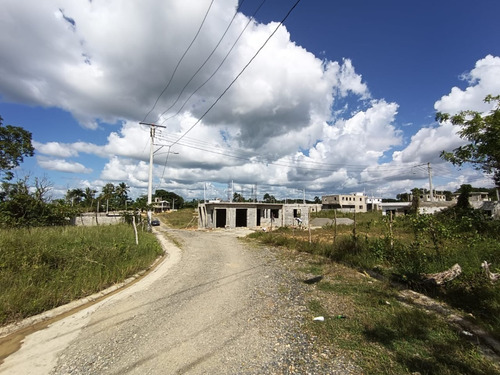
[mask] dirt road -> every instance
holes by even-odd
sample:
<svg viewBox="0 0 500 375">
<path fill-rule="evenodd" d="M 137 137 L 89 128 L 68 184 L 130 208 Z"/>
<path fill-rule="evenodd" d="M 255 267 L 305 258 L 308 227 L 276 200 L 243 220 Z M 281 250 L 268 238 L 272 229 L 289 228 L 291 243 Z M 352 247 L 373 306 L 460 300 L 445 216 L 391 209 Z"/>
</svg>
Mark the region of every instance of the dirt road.
<svg viewBox="0 0 500 375">
<path fill-rule="evenodd" d="M 168 246 L 168 257 L 155 271 L 139 282 L 102 302 L 60 321 L 41 331 L 27 337 L 21 350 L 7 358 L 0 368 L 0 374 L 240 374 L 304 373 L 306 368 L 315 373 L 346 373 L 344 364 L 317 360 L 311 355 L 314 343 L 300 333 L 299 327 L 306 311 L 301 300 L 301 285 L 279 265 L 274 255 L 265 249 L 250 246 L 237 239 L 238 231 L 223 231 L 209 232 L 168 230 L 182 243 L 181 250 L 170 242 Z"/>
</svg>

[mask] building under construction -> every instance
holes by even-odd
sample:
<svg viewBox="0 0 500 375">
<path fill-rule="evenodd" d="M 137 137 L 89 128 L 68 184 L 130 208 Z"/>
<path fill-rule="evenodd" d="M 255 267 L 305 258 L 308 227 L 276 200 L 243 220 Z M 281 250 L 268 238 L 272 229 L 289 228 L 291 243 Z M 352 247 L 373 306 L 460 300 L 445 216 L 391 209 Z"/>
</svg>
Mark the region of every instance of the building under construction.
<svg viewBox="0 0 500 375">
<path fill-rule="evenodd" d="M 308 225 L 309 221 L 310 213 L 321 210 L 321 205 L 317 204 L 291 204 L 269 203 L 243 202 L 207 202 L 198 204 L 199 216 L 199 228 L 235 228 L 240 227 L 259 228 L 263 228 L 304 225 Z"/>
</svg>

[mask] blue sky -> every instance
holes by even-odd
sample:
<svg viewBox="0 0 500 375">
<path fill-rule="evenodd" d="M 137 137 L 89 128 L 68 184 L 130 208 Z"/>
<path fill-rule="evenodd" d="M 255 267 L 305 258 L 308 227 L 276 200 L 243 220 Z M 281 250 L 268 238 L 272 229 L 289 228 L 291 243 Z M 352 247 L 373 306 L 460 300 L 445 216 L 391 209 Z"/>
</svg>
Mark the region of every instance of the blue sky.
<svg viewBox="0 0 500 375">
<path fill-rule="evenodd" d="M 426 164 L 431 163 L 436 189 L 456 190 L 462 183 L 491 187 L 490 178 L 469 168 L 458 170 L 439 159 L 440 150 L 458 147 L 462 142 L 451 125 L 434 123 L 435 111 L 455 112 L 460 109 L 490 110 L 481 100 L 488 94 L 500 95 L 500 29 L 497 25 L 500 3 L 494 0 L 421 2 L 387 1 L 357 1 L 341 2 L 302 0 L 274 36 L 216 105 L 203 116 L 258 50 L 296 0 L 266 0 L 252 22 L 246 23 L 263 0 L 245 0 L 217 50 L 211 54 L 232 18 L 238 2 L 234 0 L 110 1 L 23 1 L 3 0 L 0 28 L 0 112 L 5 124 L 21 126 L 32 132 L 37 154 L 24 162 L 17 175 L 45 176 L 52 182 L 54 198 L 63 195 L 67 189 L 88 186 L 99 190 L 105 183 L 127 182 L 134 197 L 147 192 L 148 128 L 139 125 L 164 88 L 206 15 L 198 37 L 179 65 L 167 90 L 146 120 L 162 122 L 168 128 L 158 133 L 155 162 L 154 187 L 173 191 L 189 199 L 203 196 L 204 185 L 210 198 L 227 196 L 226 184 L 233 180 L 236 190 L 248 195 L 255 184 L 260 196 L 267 192 L 279 197 L 291 197 L 304 188 L 308 198 L 325 194 L 359 192 L 391 198 L 414 187 L 428 187 Z M 218 67 L 243 29 L 240 39 L 212 79 L 187 99 Z M 212 56 L 191 81 L 188 81 L 208 56 Z M 180 94 L 180 101 L 168 110 Z M 168 148 L 175 153 L 166 158 Z"/>
</svg>

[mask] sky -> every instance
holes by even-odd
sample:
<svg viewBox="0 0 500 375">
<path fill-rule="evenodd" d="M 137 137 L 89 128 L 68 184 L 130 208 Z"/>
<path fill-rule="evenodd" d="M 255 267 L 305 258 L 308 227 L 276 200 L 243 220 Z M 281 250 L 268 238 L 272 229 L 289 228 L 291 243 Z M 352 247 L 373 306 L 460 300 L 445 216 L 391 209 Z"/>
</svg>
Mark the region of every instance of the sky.
<svg viewBox="0 0 500 375">
<path fill-rule="evenodd" d="M 466 183 L 479 187 L 493 187 L 491 178 L 467 165 L 459 169 L 439 157 L 442 150 L 450 151 L 465 143 L 457 134 L 458 127 L 433 120 L 437 111 L 453 114 L 466 108 L 487 113 L 493 108 L 482 101 L 488 94 L 500 95 L 500 2 L 496 0 L 452 0 L 411 2 L 396 0 L 367 1 L 285 0 L 63 0 L 0 0 L 0 113 L 5 123 L 31 131 L 35 154 L 14 171 L 17 177 L 45 178 L 52 186 L 52 198 L 62 198 L 68 189 L 89 187 L 100 191 L 105 184 L 125 182 L 129 187 L 132 199 L 147 193 L 150 149 L 150 127 L 140 122 L 156 124 L 154 143 L 153 189 L 172 191 L 186 198 L 226 199 L 232 192 L 259 199 L 267 193 L 279 198 L 309 198 L 330 194 L 363 192 L 369 196 L 393 198 L 416 187 L 429 189 L 429 170 L 434 189 L 454 191 Z"/>
</svg>

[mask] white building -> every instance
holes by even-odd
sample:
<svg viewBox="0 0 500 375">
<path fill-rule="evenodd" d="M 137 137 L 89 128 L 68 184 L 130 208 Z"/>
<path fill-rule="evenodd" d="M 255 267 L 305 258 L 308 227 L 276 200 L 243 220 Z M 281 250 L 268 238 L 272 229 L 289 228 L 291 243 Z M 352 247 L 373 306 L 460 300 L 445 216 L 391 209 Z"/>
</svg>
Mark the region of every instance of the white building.
<svg viewBox="0 0 500 375">
<path fill-rule="evenodd" d="M 352 193 L 354 194 L 342 195 L 344 194 L 328 195 L 322 196 L 322 209 L 336 209 L 347 212 L 367 212 L 367 207 L 366 196 L 363 195 L 363 193 Z"/>
<path fill-rule="evenodd" d="M 366 197 L 367 210 L 370 211 L 381 210 L 382 198 L 368 197 Z"/>
</svg>

